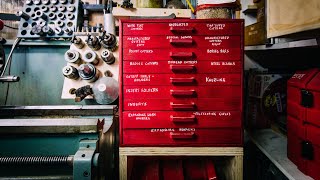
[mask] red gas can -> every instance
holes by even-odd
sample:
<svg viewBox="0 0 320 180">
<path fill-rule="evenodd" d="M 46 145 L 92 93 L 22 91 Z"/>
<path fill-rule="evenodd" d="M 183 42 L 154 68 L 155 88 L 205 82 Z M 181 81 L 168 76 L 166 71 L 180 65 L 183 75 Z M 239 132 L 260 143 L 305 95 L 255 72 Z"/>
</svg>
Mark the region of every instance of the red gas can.
<svg viewBox="0 0 320 180">
<path fill-rule="evenodd" d="M 207 20 L 173 19 L 175 20 L 122 20 L 120 24 L 120 88 L 120 142 L 121 146 L 242 146 L 242 123 L 243 99 L 242 95 L 243 85 L 243 20 L 228 19 L 224 20 L 211 19 Z"/>
<path fill-rule="evenodd" d="M 298 166 L 301 171 L 317 180 L 320 180 L 320 175 L 319 171 L 320 167 L 320 123 L 319 119 L 320 115 L 320 69 L 312 69 L 307 71 L 298 71 L 288 82 L 288 110 L 287 108 L 288 116 L 288 158 Z"/>
</svg>

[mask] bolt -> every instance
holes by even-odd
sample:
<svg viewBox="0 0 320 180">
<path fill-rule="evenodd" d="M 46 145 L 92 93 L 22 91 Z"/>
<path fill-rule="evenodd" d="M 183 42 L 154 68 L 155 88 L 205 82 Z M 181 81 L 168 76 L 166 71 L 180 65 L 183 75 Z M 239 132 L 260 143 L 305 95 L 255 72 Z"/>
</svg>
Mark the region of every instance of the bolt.
<svg viewBox="0 0 320 180">
<path fill-rule="evenodd" d="M 88 59 L 92 58 L 93 55 L 91 53 L 87 53 L 86 56 L 87 60 Z"/>
<path fill-rule="evenodd" d="M 83 176 L 88 177 L 89 175 L 89 174 L 86 170 L 83 174 Z"/>
<path fill-rule="evenodd" d="M 67 54 L 69 58 L 73 58 L 74 57 L 74 53 L 68 52 Z"/>
<path fill-rule="evenodd" d="M 66 68 L 65 69 L 65 73 L 68 73 L 72 70 L 70 69 L 72 68 L 68 67 Z"/>
<path fill-rule="evenodd" d="M 82 154 L 82 157 L 85 157 L 85 154 Z"/>
</svg>

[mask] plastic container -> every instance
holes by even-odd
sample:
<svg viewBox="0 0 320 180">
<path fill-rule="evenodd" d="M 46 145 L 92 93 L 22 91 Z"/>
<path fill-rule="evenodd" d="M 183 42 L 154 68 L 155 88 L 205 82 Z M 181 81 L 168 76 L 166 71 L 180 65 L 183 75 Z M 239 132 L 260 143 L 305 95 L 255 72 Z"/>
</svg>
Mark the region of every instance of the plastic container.
<svg viewBox="0 0 320 180">
<path fill-rule="evenodd" d="M 217 19 L 215 18 L 222 19 L 233 19 L 235 16 L 235 12 L 236 4 L 232 2 L 233 3 L 210 4 L 213 2 L 204 0 L 200 2 L 199 1 L 196 11 L 196 18 L 199 19 Z"/>
</svg>

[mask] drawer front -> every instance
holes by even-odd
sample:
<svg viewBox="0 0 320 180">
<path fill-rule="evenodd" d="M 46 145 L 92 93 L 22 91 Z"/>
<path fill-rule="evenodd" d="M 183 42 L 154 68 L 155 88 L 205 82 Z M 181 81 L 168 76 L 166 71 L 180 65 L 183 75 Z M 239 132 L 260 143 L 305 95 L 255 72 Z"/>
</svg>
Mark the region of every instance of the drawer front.
<svg viewBox="0 0 320 180">
<path fill-rule="evenodd" d="M 287 114 L 291 116 L 300 120 L 301 122 L 306 120 L 306 108 L 302 107 L 301 105 L 296 102 L 289 99 L 287 101 Z"/>
<path fill-rule="evenodd" d="M 123 61 L 123 72 L 138 73 L 154 73 L 165 74 L 172 73 L 181 74 L 185 73 L 192 74 L 197 73 L 201 74 L 210 73 L 240 73 L 243 68 L 241 61 L 193 61 L 195 60 L 189 61 L 140 61 L 135 60 L 131 61 Z"/>
<path fill-rule="evenodd" d="M 241 128 L 241 115 L 242 115 L 240 111 L 203 111 L 199 112 L 195 111 L 188 112 L 184 112 L 168 111 L 170 112 L 162 111 L 133 111 L 127 112 L 126 110 L 123 114 L 122 119 L 123 123 L 122 128 L 125 129 L 130 129 L 153 128 L 176 128 L 183 127 L 206 128 L 219 128 L 223 127 L 236 128 Z"/>
<path fill-rule="evenodd" d="M 170 97 L 179 99 L 184 98 L 219 98 L 223 97 L 230 98 L 240 98 L 242 95 L 242 90 L 241 86 L 197 86 L 195 87 L 189 86 L 136 86 L 123 86 L 123 95 L 124 99 L 160 99 L 165 97 L 170 99 Z"/>
<path fill-rule="evenodd" d="M 240 36 L 162 36 L 156 36 L 123 36 L 123 49 L 135 48 L 139 48 L 143 49 L 143 48 L 168 49 L 175 48 L 190 47 L 197 48 L 195 47 L 210 48 L 215 48 L 219 47 L 220 48 L 224 47 L 233 48 L 237 48 L 241 47 L 241 40 Z"/>
<path fill-rule="evenodd" d="M 133 48 L 123 49 L 123 61 L 132 60 L 152 61 L 159 60 L 163 61 L 174 60 L 202 60 L 206 61 L 213 60 L 219 61 L 224 60 L 241 60 L 241 51 L 240 47 L 238 48 L 211 48 L 192 48 L 158 49 L 145 48 L 143 49 Z"/>
<path fill-rule="evenodd" d="M 210 86 L 217 85 L 215 86 L 222 85 L 241 85 L 241 74 L 193 74 L 189 75 L 185 74 L 123 74 L 123 85 L 140 85 L 138 86 L 147 85 L 155 85 L 168 86 L 172 85 L 179 86 L 192 86 L 197 85 Z"/>
<path fill-rule="evenodd" d="M 242 134 L 240 128 L 228 128 L 206 129 L 184 128 L 172 129 L 174 128 L 166 128 L 162 129 L 158 128 L 152 129 L 146 129 L 142 130 L 130 129 L 123 130 L 122 138 L 123 142 L 123 145 L 130 146 L 140 145 L 149 146 L 177 146 L 175 145 L 184 146 L 242 146 Z"/>
<path fill-rule="evenodd" d="M 122 32 L 124 36 L 131 35 L 238 35 L 242 34 L 243 30 L 241 22 L 226 22 L 221 21 L 197 23 L 193 22 L 180 22 L 174 21 L 176 22 L 168 23 L 170 22 L 164 23 L 140 22 L 124 23 L 122 25 L 123 30 Z"/>
<path fill-rule="evenodd" d="M 320 127 L 320 109 L 310 108 L 312 109 L 306 108 L 306 120 L 307 122 L 316 126 Z"/>
<path fill-rule="evenodd" d="M 123 110 L 128 111 L 143 111 L 147 110 L 170 111 L 182 111 L 186 110 L 191 111 L 199 110 L 204 111 L 208 110 L 233 111 L 237 111 L 241 109 L 241 98 L 224 98 L 190 99 L 192 98 L 184 99 L 175 99 L 123 99 Z"/>
</svg>

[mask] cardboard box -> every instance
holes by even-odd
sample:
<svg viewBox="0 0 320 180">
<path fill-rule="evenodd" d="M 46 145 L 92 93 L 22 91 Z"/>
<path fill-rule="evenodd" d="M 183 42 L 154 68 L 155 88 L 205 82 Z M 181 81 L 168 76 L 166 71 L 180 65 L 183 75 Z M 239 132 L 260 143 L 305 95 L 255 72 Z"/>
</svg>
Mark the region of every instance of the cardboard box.
<svg viewBox="0 0 320 180">
<path fill-rule="evenodd" d="M 246 46 L 255 45 L 260 45 L 265 44 L 266 40 L 267 40 L 266 35 L 266 31 L 265 22 L 263 21 L 250 25 L 245 27 L 245 44 Z"/>
</svg>

